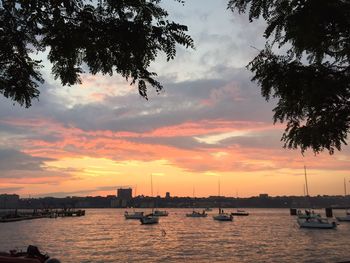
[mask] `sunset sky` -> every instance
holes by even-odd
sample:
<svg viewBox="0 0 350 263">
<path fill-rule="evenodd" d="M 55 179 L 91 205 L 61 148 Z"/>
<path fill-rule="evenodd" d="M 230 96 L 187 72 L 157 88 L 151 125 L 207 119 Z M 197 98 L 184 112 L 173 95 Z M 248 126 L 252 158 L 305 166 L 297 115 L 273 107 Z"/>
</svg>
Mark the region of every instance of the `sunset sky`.
<svg viewBox="0 0 350 263">
<path fill-rule="evenodd" d="M 265 102 L 256 84 L 251 82 L 251 74 L 245 67 L 264 45 L 263 33 L 264 22 L 249 24 L 247 16 L 235 14 L 226 9 L 227 0 L 187 0 L 184 6 L 174 1 L 167 0 L 162 4 L 169 12 L 170 18 L 189 27 L 189 33 L 195 41 L 196 50 L 189 50 L 179 47 L 175 60 L 167 62 L 165 56 L 160 56 L 151 66 L 164 86 L 164 91 L 158 95 L 150 89 L 148 101 L 140 97 L 136 88 L 118 76 L 83 75 L 83 84 L 66 88 L 52 78 L 50 65 L 46 61 L 42 72 L 46 81 L 40 88 L 40 101 L 34 101 L 31 108 L 25 109 L 4 98 L 0 97 L 0 193 L 17 193 L 23 197 L 34 196 L 102 195 L 115 194 L 118 186 L 132 186 L 137 194 L 150 195 L 150 175 L 153 174 L 154 194 L 164 195 L 168 191 L 174 196 L 192 196 L 193 186 L 196 196 L 218 195 L 218 179 L 221 183 L 221 195 L 246 197 L 266 193 L 273 195 L 302 195 L 304 182 L 304 164 L 307 168 L 310 194 L 344 194 L 343 181 L 345 177 L 350 191 L 350 149 L 345 145 L 342 151 L 331 156 L 326 152 L 316 156 L 311 151 L 302 156 L 299 150 L 285 150 L 280 140 L 285 124 L 272 124 L 274 101 Z M 42 59 L 46 54 L 38 54 Z"/>
</svg>

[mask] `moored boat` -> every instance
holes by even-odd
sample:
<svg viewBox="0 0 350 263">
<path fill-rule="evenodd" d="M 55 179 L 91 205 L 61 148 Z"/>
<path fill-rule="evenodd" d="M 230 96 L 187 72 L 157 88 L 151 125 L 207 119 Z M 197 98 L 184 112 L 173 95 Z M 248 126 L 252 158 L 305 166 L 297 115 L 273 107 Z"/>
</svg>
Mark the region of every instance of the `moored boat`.
<svg viewBox="0 0 350 263">
<path fill-rule="evenodd" d="M 152 215 L 154 214 L 151 214 L 144 216 L 141 218 L 140 219 L 141 224 L 145 225 L 148 224 L 155 224 L 159 223 L 159 217 Z"/>
<path fill-rule="evenodd" d="M 154 210 L 152 214 L 152 215 L 157 217 L 162 216 L 168 216 L 169 213 L 167 211 L 163 210 Z"/>
<path fill-rule="evenodd" d="M 188 213 L 187 212 L 186 217 L 195 217 L 193 218 L 207 217 L 208 214 L 204 211 L 206 210 L 204 210 L 201 212 L 200 212 L 193 210 L 192 213 Z"/>
<path fill-rule="evenodd" d="M 337 220 L 340 221 L 345 222 L 343 221 L 347 222 L 345 221 L 350 222 L 350 215 L 345 215 L 347 216 L 340 217 L 336 217 Z"/>
<path fill-rule="evenodd" d="M 131 212 L 125 211 L 124 215 L 125 219 L 140 219 L 144 216 L 144 212 L 135 212 L 137 211 Z"/>
<path fill-rule="evenodd" d="M 243 210 L 237 210 L 236 212 L 232 212 L 231 215 L 234 216 L 248 216 L 249 214 L 249 213 Z"/>
<path fill-rule="evenodd" d="M 233 216 L 230 214 L 224 212 L 224 210 L 219 208 L 219 213 L 215 215 L 213 215 L 213 219 L 219 221 L 233 221 Z"/>
</svg>

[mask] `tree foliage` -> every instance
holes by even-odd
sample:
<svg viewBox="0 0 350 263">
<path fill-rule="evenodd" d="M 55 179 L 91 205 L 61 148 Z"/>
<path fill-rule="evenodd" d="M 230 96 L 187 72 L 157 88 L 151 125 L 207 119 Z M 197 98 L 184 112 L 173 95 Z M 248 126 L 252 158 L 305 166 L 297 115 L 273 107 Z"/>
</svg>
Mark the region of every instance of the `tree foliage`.
<svg viewBox="0 0 350 263">
<path fill-rule="evenodd" d="M 80 76 L 86 66 L 91 74 L 101 73 L 111 75 L 115 72 L 130 80 L 132 84 L 137 84 L 140 95 L 147 98 L 147 86 L 150 85 L 158 91 L 162 89 L 162 85 L 154 78 L 157 74 L 148 70 L 150 63 L 154 61 L 159 52 L 165 52 L 168 60 L 175 58 L 177 44 L 193 48 L 193 41 L 190 36 L 186 34 L 187 27 L 183 25 L 167 20 L 168 13 L 159 5 L 162 0 L 100 0 L 95 2 L 80 0 L 0 0 L 0 92 L 6 97 L 22 105 L 29 107 L 33 98 L 37 98 L 39 94 L 38 86 L 43 79 L 40 73 L 41 61 L 34 60 L 32 54 L 48 50 L 48 59 L 53 64 L 52 71 L 56 79 L 60 79 L 63 85 L 70 85 L 81 83 Z M 184 1 L 176 0 L 181 3 Z"/>
<path fill-rule="evenodd" d="M 253 78 L 261 87 L 262 95 L 268 100 L 272 97 L 277 99 L 277 105 L 274 109 L 274 121 L 287 123 L 282 139 L 285 143 L 285 147 L 292 148 L 300 147 L 303 152 L 309 147 L 316 153 L 326 149 L 332 154 L 335 149 L 341 150 L 342 144 L 346 144 L 347 135 L 350 130 L 350 0 L 229 0 L 228 7 L 232 10 L 241 13 L 248 12 L 250 21 L 262 18 L 268 23 L 263 36 L 267 39 L 265 48 L 251 61 L 248 67 L 254 74 Z"/>
</svg>

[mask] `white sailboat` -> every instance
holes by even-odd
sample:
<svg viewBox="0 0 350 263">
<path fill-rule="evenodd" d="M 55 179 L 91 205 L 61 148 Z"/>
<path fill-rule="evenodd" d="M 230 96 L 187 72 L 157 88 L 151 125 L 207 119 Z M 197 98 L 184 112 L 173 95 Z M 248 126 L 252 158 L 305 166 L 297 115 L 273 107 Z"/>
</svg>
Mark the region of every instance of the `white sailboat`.
<svg viewBox="0 0 350 263">
<path fill-rule="evenodd" d="M 155 224 L 159 223 L 159 217 L 154 215 L 154 209 L 152 206 L 152 213 L 144 216 L 140 218 L 140 220 L 141 224 L 146 225 Z M 151 176 L 151 195 L 153 198 L 153 184 L 152 173 Z"/>
<path fill-rule="evenodd" d="M 213 219 L 217 221 L 233 221 L 233 215 L 227 213 L 226 214 L 222 208 L 221 210 L 221 204 L 219 208 L 219 213 L 215 215 L 213 215 Z M 218 195 L 220 199 L 220 181 L 219 179 L 218 186 Z"/>
<path fill-rule="evenodd" d="M 195 212 L 194 205 L 193 203 L 193 209 L 191 213 L 187 213 L 186 216 L 187 217 L 196 218 L 200 218 L 207 217 L 207 214 L 204 209 L 202 212 L 196 211 Z M 194 189 L 193 187 L 193 199 L 195 198 Z"/>
</svg>

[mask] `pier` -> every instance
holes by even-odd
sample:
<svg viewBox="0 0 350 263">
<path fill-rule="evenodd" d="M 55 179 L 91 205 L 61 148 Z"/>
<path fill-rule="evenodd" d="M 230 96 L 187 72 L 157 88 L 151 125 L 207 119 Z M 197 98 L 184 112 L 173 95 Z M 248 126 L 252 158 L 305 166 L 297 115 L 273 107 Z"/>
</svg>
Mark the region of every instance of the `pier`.
<svg viewBox="0 0 350 263">
<path fill-rule="evenodd" d="M 30 213 L 26 212 L 20 212 L 16 210 L 12 213 L 7 214 L 1 217 L 0 218 L 0 223 L 7 223 L 20 221 L 38 219 L 43 218 L 47 218 L 68 217 L 76 217 L 85 216 L 85 210 L 77 209 L 63 209 L 51 210 L 45 209 L 47 210 L 34 210 Z"/>
</svg>

